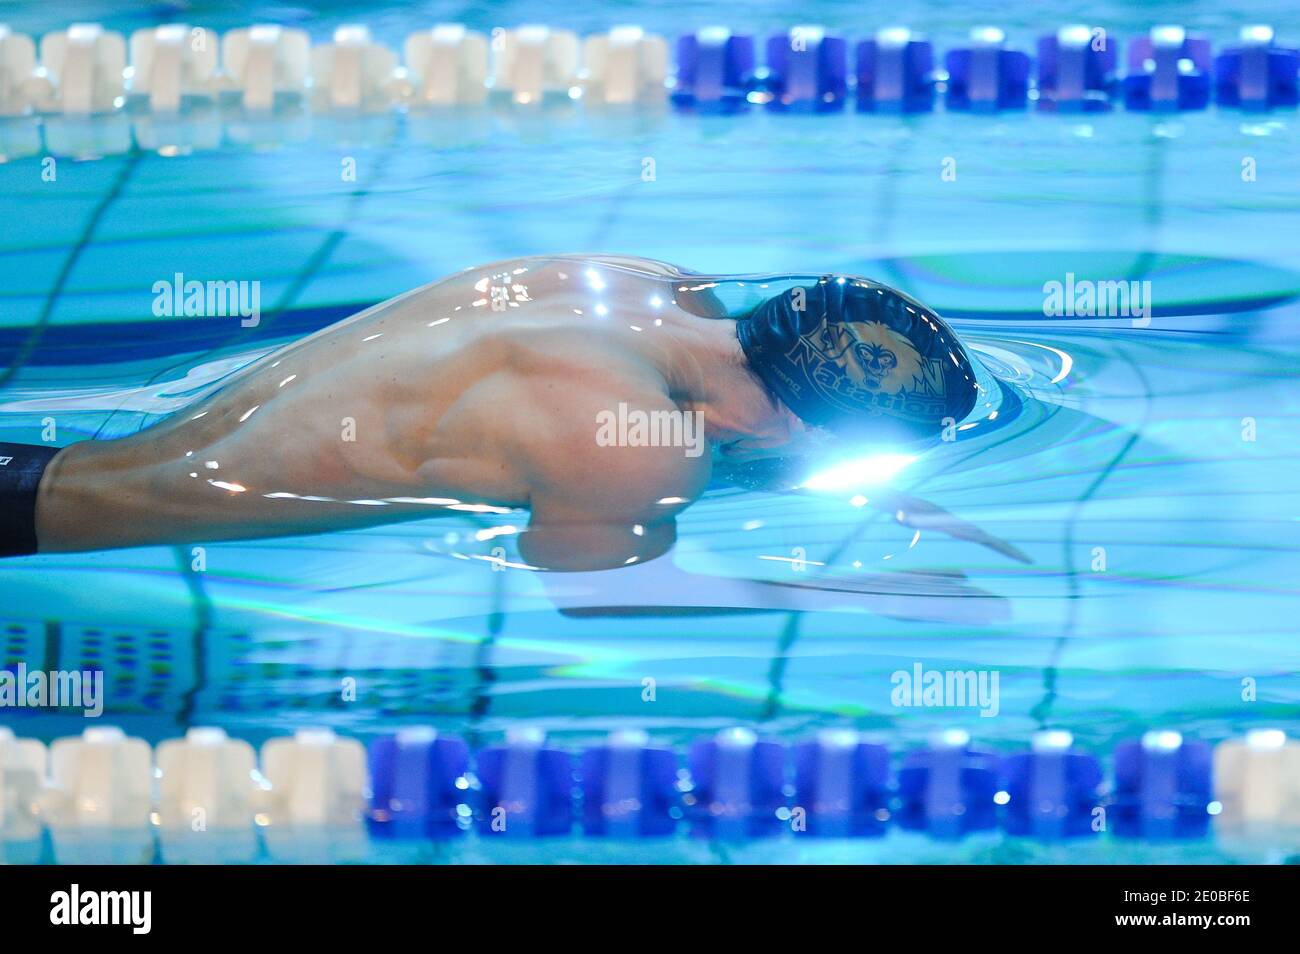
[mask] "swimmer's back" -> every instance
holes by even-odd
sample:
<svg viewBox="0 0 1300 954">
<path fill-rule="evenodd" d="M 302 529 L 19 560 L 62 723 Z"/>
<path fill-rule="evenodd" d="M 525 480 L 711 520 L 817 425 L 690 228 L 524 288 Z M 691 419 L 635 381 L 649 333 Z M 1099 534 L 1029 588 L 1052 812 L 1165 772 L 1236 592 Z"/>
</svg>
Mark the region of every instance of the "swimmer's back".
<svg viewBox="0 0 1300 954">
<path fill-rule="evenodd" d="M 597 443 L 598 413 L 616 411 L 620 404 L 647 411 L 678 410 L 647 351 L 632 309 L 652 286 L 635 275 L 601 298 L 613 315 L 591 315 L 592 290 L 576 283 L 581 263 L 559 260 L 532 267 L 508 262 L 457 276 L 394 300 L 267 356 L 201 403 L 115 446 L 126 461 L 142 446 L 156 463 L 155 489 L 198 508 L 207 497 L 211 478 L 245 488 L 220 506 L 232 511 L 256 509 L 270 495 L 289 493 L 342 500 L 380 497 L 433 497 L 507 506 L 540 506 L 555 520 L 579 519 L 584 513 L 637 522 L 665 515 L 660 498 L 692 498 L 708 483 L 708 456 L 689 458 L 677 447 L 621 447 L 616 454 Z M 491 307 L 491 279 L 501 274 L 529 280 L 513 282 L 505 307 Z M 218 467 L 196 469 L 195 447 Z"/>
</svg>

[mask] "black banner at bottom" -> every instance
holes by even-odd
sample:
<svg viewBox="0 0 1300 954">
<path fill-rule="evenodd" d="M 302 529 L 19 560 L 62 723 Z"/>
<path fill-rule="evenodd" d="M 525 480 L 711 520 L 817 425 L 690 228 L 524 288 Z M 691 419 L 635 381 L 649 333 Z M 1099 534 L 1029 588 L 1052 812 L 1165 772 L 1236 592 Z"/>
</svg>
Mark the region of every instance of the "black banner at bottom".
<svg viewBox="0 0 1300 954">
<path fill-rule="evenodd" d="M 1193 867 L 600 867 L 594 866 L 476 867 L 62 867 L 0 868 L 0 903 L 7 938 L 78 933 L 80 939 L 234 940 L 286 938 L 337 943 L 346 939 L 389 944 L 394 930 L 428 930 L 431 924 L 482 931 L 542 930 L 561 943 L 565 933 L 593 940 L 593 930 L 649 932 L 680 941 L 724 933 L 735 942 L 749 934 L 770 943 L 769 932 L 882 931 L 923 942 L 949 936 L 973 938 L 986 931 L 1048 930 L 1063 938 L 1106 933 L 1206 934 L 1228 941 L 1245 933 L 1294 927 L 1300 890 L 1300 867 Z"/>
</svg>

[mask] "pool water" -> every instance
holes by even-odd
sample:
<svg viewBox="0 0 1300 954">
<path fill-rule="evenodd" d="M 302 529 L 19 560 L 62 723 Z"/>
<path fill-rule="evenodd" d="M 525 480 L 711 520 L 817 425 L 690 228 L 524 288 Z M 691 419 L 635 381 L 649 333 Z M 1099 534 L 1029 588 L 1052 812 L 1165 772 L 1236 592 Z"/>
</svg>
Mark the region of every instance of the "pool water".
<svg viewBox="0 0 1300 954">
<path fill-rule="evenodd" d="M 928 450 L 886 483 L 789 492 L 804 467 L 718 472 L 707 495 L 681 517 L 676 550 L 644 567 L 562 576 L 494 566 L 492 528 L 516 517 L 473 514 L 314 537 L 209 545 L 200 571 L 189 547 L 43 556 L 0 562 L 0 665 L 105 668 L 110 690 L 105 718 L 153 742 L 208 724 L 255 742 L 313 724 L 366 738 L 407 724 L 430 724 L 478 743 L 526 723 L 573 747 L 630 726 L 676 744 L 733 724 L 791 740 L 826 726 L 856 726 L 901 752 L 954 725 L 998 750 L 1022 749 L 1035 729 L 1059 726 L 1097 754 L 1154 726 L 1216 741 L 1262 725 L 1300 730 L 1297 391 L 1300 272 L 1300 141 L 1295 114 L 989 115 L 692 117 L 665 111 L 607 116 L 561 106 L 527 114 L 487 109 L 456 122 L 389 115 L 358 123 L 318 118 L 283 129 L 274 145 L 58 159 L 56 181 L 44 181 L 38 155 L 0 164 L 0 439 L 36 443 L 53 419 L 60 443 L 132 433 L 188 403 L 265 351 L 385 298 L 473 264 L 522 255 L 599 250 L 662 259 L 705 273 L 841 272 L 894 283 L 948 317 L 979 359 L 990 402 L 956 441 Z M 1211 845 L 1052 847 L 992 836 L 952 846 L 896 834 L 882 842 L 816 848 L 831 860 L 1220 860 Z M 188 278 L 261 281 L 263 320 L 154 317 L 154 282 Z M 998 671 L 999 711 L 894 706 L 892 673 L 923 669 Z M 1074 280 L 1150 282 L 1152 317 L 1044 317 L 1044 282 Z M 647 849 L 602 845 L 603 860 L 810 860 L 811 847 Z M 0 722 L 45 741 L 83 729 L 80 715 L 3 712 Z M 911 3 L 896 18 L 957 37 L 970 23 Z M 1026 36 L 1071 18 L 1046 6 L 1000 19 Z M 510 848 L 514 861 L 593 856 L 562 842 Z M 785 17 L 717 7 L 699 17 L 767 28 Z M 17 29 L 56 28 L 46 7 L 22 4 L 6 14 Z M 1225 32 L 1227 16 L 1183 3 L 1162 13 Z M 668 33 L 680 26 L 648 4 L 618 15 Z M 431 860 L 481 857 L 482 845 L 409 849 Z M 826 3 L 826 23 L 855 26 L 854 5 Z M 223 28 L 232 14 L 197 6 L 184 16 Z M 304 24 L 316 33 L 357 14 L 346 7 Z M 1259 2 L 1232 22 L 1295 15 Z M 545 18 L 548 11 L 510 3 L 503 22 Z M 1145 28 L 1150 14 L 1115 8 L 1118 25 Z M 123 30 L 152 21 L 101 13 L 104 24 Z M 357 701 L 340 701 L 342 679 L 357 679 Z M 397 12 L 362 16 L 397 32 Z M 428 19 L 465 19 L 444 3 Z M 578 30 L 610 25 L 585 13 Z"/>
</svg>

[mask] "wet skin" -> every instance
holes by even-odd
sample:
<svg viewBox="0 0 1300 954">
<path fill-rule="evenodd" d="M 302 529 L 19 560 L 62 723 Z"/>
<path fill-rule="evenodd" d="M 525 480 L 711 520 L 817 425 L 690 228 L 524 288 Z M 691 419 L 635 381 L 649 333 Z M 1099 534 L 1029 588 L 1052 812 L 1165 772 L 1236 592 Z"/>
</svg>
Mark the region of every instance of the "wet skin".
<svg viewBox="0 0 1300 954">
<path fill-rule="evenodd" d="M 55 458 L 41 483 L 36 520 L 42 552 L 291 535 L 357 528 L 481 506 L 531 509 L 530 525 L 518 542 L 528 564 L 554 569 L 598 569 L 645 561 L 666 552 L 674 540 L 674 516 L 702 493 L 710 477 L 710 455 L 688 456 L 681 447 L 601 446 L 596 439 L 598 415 L 624 405 L 647 411 L 701 411 L 709 440 L 779 444 L 786 438 L 789 414 L 773 404 L 739 360 L 732 321 L 720 321 L 708 297 L 678 295 L 670 267 L 642 260 L 575 258 L 519 259 L 478 267 L 408 293 L 284 347 L 235 374 L 208 398 L 129 438 L 73 444 Z"/>
</svg>

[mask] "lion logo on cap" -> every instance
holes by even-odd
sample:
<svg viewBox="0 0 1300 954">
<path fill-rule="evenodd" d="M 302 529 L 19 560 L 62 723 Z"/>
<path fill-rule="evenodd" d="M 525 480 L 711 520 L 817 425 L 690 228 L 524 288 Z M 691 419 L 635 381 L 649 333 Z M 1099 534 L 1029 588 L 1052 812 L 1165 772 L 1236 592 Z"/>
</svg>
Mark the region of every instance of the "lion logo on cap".
<svg viewBox="0 0 1300 954">
<path fill-rule="evenodd" d="M 906 337 L 881 322 L 827 322 L 820 330 L 818 348 L 823 357 L 839 365 L 851 383 L 859 389 L 875 393 L 896 394 L 902 392 L 922 374 L 921 355 Z"/>
</svg>

